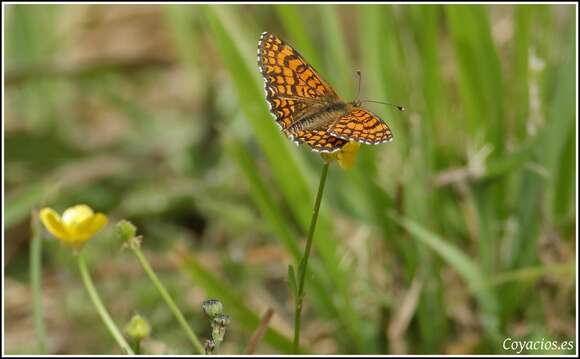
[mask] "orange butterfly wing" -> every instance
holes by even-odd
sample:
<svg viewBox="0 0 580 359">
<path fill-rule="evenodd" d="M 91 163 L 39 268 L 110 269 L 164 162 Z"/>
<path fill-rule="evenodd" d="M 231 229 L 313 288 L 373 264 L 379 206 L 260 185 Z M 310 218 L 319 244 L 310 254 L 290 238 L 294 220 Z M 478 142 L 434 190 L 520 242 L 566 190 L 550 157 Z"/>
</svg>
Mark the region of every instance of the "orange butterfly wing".
<svg viewBox="0 0 580 359">
<path fill-rule="evenodd" d="M 329 98 L 338 98 L 337 94 L 303 58 L 297 51 L 273 34 L 264 31 L 258 45 L 258 65 L 264 80 L 264 88 L 271 113 L 276 117 L 276 121 L 282 129 L 286 129 L 297 120 L 297 115 L 304 111 L 312 101 L 322 101 Z"/>
<path fill-rule="evenodd" d="M 343 140 L 350 140 L 373 145 L 386 142 L 391 141 L 393 137 L 392 133 L 388 125 L 376 115 L 365 109 L 356 107 L 350 112 L 343 116 L 329 127 L 328 133 Z"/>
<path fill-rule="evenodd" d="M 336 151 L 340 149 L 350 141 L 344 140 L 337 137 L 331 135 L 325 130 L 300 130 L 293 139 L 297 143 L 306 143 L 315 151 L 320 152 L 331 153 Z"/>
</svg>

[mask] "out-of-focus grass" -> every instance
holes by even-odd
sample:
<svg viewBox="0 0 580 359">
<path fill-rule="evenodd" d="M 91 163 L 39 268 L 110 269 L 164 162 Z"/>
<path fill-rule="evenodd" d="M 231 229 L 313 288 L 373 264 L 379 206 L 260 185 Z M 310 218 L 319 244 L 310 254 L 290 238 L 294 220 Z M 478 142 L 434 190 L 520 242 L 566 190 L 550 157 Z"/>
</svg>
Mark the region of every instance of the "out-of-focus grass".
<svg viewBox="0 0 580 359">
<path fill-rule="evenodd" d="M 322 159 L 305 148 L 297 148 L 278 131 L 268 111 L 256 62 L 256 45 L 261 31 L 272 31 L 296 47 L 347 101 L 356 96 L 356 70 L 363 71 L 361 98 L 402 104 L 409 110 L 403 114 L 378 104 L 365 104 L 393 127 L 393 143 L 361 149 L 355 168 L 346 173 L 332 166 L 314 243 L 305 301 L 303 345 L 310 353 L 503 353 L 502 338 L 574 340 L 574 284 L 576 205 L 575 15 L 573 5 L 284 5 L 71 6 L 67 5 L 7 6 L 5 67 L 9 80 L 5 86 L 6 193 L 5 220 L 7 278 L 26 281 L 27 217 L 31 209 L 49 203 L 58 209 L 80 201 L 136 223 L 145 237 L 144 245 L 202 339 L 209 329 L 198 305 L 210 296 L 221 297 L 233 318 L 222 352 L 240 354 L 257 325 L 265 303 L 275 308 L 275 317 L 257 353 L 288 353 L 291 349 L 292 301 L 286 280 L 288 265 L 298 262 L 313 204 Z M 99 282 L 120 322 L 136 310 L 152 321 L 154 334 L 148 351 L 184 353 L 187 343 L 138 272 L 113 242 L 91 242 L 91 261 L 102 276 Z M 81 323 L 96 319 L 82 303 L 76 310 L 47 309 L 48 350 L 71 353 L 114 353 L 111 340 L 84 340 Z M 42 281 L 46 289 L 61 288 L 62 303 L 83 295 L 72 278 L 52 275 Z M 36 347 L 17 347 L 19 316 L 7 317 L 7 352 L 32 353 Z M 67 262 L 60 248 L 45 244 L 47 273 L 61 273 Z M 412 307 L 402 301 L 415 279 L 423 283 Z M 70 327 L 79 338 L 56 348 L 55 337 Z M 79 57 L 78 47 L 93 40 L 97 52 Z M 166 259 L 185 248 L 188 258 L 177 266 Z M 51 71 L 25 75 L 30 66 Z M 161 68 L 156 56 L 165 56 Z"/>
</svg>

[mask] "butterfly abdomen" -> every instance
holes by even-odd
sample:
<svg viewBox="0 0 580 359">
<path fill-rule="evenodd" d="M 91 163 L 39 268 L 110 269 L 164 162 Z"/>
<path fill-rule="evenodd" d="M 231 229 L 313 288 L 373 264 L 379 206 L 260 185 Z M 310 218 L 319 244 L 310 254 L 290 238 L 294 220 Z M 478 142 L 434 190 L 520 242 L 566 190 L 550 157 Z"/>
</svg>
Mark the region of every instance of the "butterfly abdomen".
<svg viewBox="0 0 580 359">
<path fill-rule="evenodd" d="M 339 101 L 330 103 L 323 107 L 318 108 L 317 110 L 307 114 L 292 124 L 288 129 L 288 133 L 294 133 L 301 130 L 311 130 L 315 129 L 326 128 L 343 115 L 344 115 L 347 110 L 347 104 Z"/>
</svg>

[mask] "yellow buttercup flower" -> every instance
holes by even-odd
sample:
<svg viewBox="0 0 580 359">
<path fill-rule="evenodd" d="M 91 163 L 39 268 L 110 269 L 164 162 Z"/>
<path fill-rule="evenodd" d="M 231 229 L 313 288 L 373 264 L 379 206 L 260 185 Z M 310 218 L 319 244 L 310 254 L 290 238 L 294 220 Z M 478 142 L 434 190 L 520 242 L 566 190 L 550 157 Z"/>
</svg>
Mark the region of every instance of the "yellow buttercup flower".
<svg viewBox="0 0 580 359">
<path fill-rule="evenodd" d="M 43 208 L 40 212 L 40 217 L 41 221 L 48 231 L 65 245 L 75 248 L 81 248 L 93 235 L 104 227 L 108 221 L 107 216 L 101 213 L 96 213 L 87 205 L 82 204 L 66 209 L 61 217 L 57 212 L 50 208 Z"/>
<path fill-rule="evenodd" d="M 352 141 L 350 141 L 339 150 L 330 154 L 324 153 L 321 154 L 325 161 L 330 162 L 336 160 L 342 169 L 350 169 L 354 164 L 358 151 L 360 147 L 360 143 Z"/>
</svg>

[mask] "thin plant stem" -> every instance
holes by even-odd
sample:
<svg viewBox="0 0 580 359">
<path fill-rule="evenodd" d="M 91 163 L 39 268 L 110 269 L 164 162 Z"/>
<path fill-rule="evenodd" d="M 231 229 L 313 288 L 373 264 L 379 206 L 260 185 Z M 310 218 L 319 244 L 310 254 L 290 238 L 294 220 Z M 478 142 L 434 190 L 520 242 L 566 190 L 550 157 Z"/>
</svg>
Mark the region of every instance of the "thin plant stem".
<svg viewBox="0 0 580 359">
<path fill-rule="evenodd" d="M 141 353 L 141 340 L 135 339 L 131 341 L 131 343 L 133 350 L 136 355 L 140 355 Z"/>
<path fill-rule="evenodd" d="M 37 349 L 40 354 L 46 354 L 46 334 L 43 317 L 42 296 L 42 239 L 41 232 L 39 228 L 38 215 L 34 210 L 31 216 L 31 228 L 32 238 L 30 252 L 30 277 L 32 297 L 32 312 L 33 320 L 37 341 Z"/>
<path fill-rule="evenodd" d="M 329 167 L 329 163 L 328 162 L 324 164 L 322 171 L 317 195 L 310 224 L 305 250 L 299 266 L 299 283 L 295 309 L 294 328 L 294 353 L 299 353 L 300 339 L 301 313 L 303 304 L 305 283 L 307 267 L 318 217 L 320 207 L 325 185 Z"/>
<path fill-rule="evenodd" d="M 76 254 L 81 276 L 87 291 L 96 309 L 107 328 L 119 346 L 129 355 L 134 355 L 133 351 L 110 316 L 99 297 L 86 266 L 86 263 L 82 251 Z"/>
<path fill-rule="evenodd" d="M 149 263 L 141 251 L 138 245 L 131 245 L 129 246 L 140 262 L 145 271 L 158 290 L 165 301 L 187 335 L 192 344 L 199 354 L 204 355 L 205 353 L 205 349 L 189 325 L 181 312 L 151 267 Z"/>
</svg>

